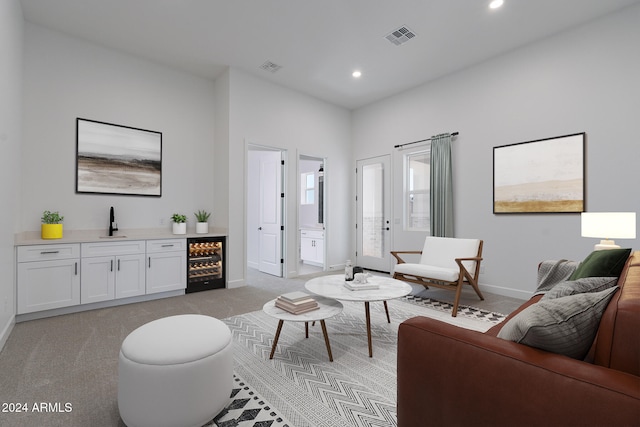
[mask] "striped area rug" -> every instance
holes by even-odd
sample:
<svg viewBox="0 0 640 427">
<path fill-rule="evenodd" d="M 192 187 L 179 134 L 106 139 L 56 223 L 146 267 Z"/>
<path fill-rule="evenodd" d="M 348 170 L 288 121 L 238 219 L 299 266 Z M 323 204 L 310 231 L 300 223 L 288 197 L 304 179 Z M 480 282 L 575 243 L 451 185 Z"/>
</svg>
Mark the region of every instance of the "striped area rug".
<svg viewBox="0 0 640 427">
<path fill-rule="evenodd" d="M 397 332 L 399 324 L 409 318 L 420 315 L 432 317 L 470 329 L 484 331 L 504 319 L 503 315 L 466 307 L 453 319 L 443 303 L 432 300 L 407 298 L 388 301 L 391 323 L 387 323 L 382 303 L 371 303 L 373 358 L 368 356 L 364 303 L 343 302 L 345 310 L 339 315 L 326 320 L 334 361 L 329 361 L 320 325 L 310 326 L 309 338 L 305 339 L 303 322 L 285 322 L 273 359 L 268 359 L 278 321 L 260 311 L 224 319 L 231 330 L 234 341 L 234 387 L 230 404 L 218 417 L 206 426 L 221 427 L 287 427 L 396 426 L 396 370 Z"/>
</svg>

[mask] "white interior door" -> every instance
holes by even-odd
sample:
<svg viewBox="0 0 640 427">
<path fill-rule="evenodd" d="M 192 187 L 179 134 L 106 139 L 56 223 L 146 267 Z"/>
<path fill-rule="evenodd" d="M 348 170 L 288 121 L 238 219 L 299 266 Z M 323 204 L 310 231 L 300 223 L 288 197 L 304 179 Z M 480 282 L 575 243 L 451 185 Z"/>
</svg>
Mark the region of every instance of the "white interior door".
<svg viewBox="0 0 640 427">
<path fill-rule="evenodd" d="M 269 152 L 265 151 L 261 157 L 260 163 L 259 216 L 259 271 L 281 277 L 282 277 L 282 208 L 283 200 L 281 196 L 282 174 L 282 156 L 280 151 Z"/>
<path fill-rule="evenodd" d="M 389 272 L 391 264 L 390 247 L 391 239 L 390 220 L 391 216 L 390 211 L 390 179 L 391 175 L 389 155 L 369 159 L 357 161 L 357 265 L 368 269 Z"/>
</svg>

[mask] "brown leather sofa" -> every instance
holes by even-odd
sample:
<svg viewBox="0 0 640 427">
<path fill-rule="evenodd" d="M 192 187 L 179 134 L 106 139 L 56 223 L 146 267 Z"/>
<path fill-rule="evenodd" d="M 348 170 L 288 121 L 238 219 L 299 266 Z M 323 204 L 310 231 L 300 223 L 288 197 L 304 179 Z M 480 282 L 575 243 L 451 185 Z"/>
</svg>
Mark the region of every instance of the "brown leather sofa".
<svg viewBox="0 0 640 427">
<path fill-rule="evenodd" d="M 501 323 L 485 333 L 476 332 L 424 317 L 415 317 L 404 322 L 399 326 L 397 372 L 397 414 L 399 427 L 429 426 L 640 426 L 640 250 L 629 256 L 618 282 L 620 289 L 612 297 L 601 319 L 597 336 L 585 361 L 579 360 L 498 338 L 499 329 L 512 317 L 526 307 L 537 302 L 542 296 L 533 297 Z"/>
</svg>

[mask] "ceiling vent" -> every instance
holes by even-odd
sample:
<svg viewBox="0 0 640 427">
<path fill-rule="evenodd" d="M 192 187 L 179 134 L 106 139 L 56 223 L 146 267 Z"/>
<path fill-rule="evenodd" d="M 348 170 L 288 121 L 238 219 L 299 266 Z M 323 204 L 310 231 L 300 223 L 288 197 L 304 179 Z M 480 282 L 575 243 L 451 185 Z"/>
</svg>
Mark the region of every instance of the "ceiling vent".
<svg viewBox="0 0 640 427">
<path fill-rule="evenodd" d="M 278 71 L 283 67 L 270 61 L 265 61 L 260 67 L 261 69 L 274 73 Z"/>
<path fill-rule="evenodd" d="M 385 36 L 386 39 L 395 45 L 399 46 L 407 42 L 416 36 L 416 34 L 406 26 L 404 26 L 397 29 Z"/>
</svg>

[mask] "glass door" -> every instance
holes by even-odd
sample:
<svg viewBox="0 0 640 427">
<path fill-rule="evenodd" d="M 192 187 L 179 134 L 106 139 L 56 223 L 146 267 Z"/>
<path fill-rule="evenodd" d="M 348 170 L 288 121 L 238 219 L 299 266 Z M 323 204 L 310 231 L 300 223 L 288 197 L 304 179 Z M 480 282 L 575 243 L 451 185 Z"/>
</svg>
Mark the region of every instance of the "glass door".
<svg viewBox="0 0 640 427">
<path fill-rule="evenodd" d="M 357 265 L 368 269 L 389 272 L 391 264 L 390 259 L 390 199 L 390 159 L 388 155 L 369 159 L 357 161 Z"/>
</svg>

